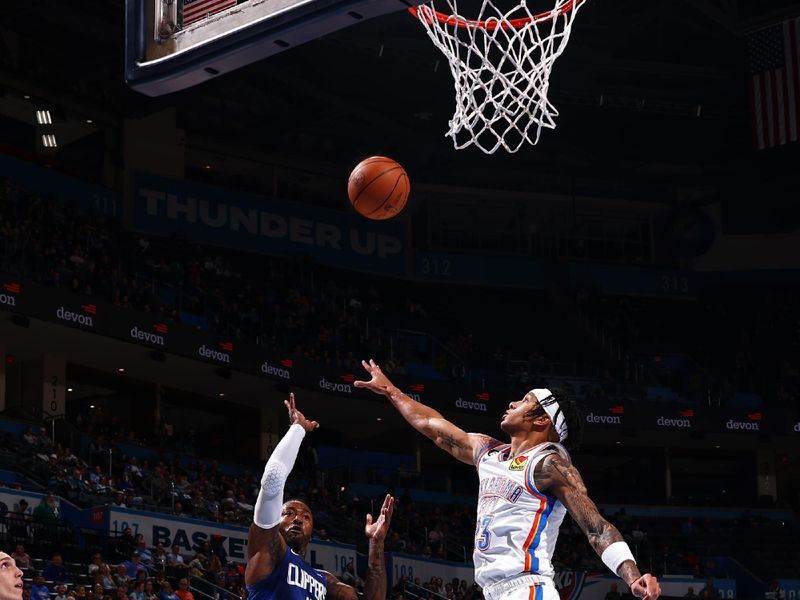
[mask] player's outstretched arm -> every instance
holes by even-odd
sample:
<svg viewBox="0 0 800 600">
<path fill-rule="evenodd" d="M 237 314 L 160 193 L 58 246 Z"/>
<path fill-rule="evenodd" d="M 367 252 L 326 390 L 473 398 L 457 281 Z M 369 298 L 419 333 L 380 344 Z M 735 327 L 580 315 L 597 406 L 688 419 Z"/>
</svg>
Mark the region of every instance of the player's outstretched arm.
<svg viewBox="0 0 800 600">
<path fill-rule="evenodd" d="M 283 493 L 286 480 L 293 467 L 302 441 L 306 433 L 311 431 L 319 426 L 317 422 L 308 420 L 296 407 L 294 393 L 284 403 L 287 409 L 290 422 L 290 428 L 278 444 L 268 460 L 261 481 L 261 488 L 255 505 L 253 519 L 248 535 L 248 560 L 245 573 L 245 583 L 249 586 L 270 575 L 285 556 L 286 544 L 278 528 L 282 517 Z"/>
<path fill-rule="evenodd" d="M 394 506 L 394 498 L 387 494 L 383 503 L 379 517 L 374 522 L 371 514 L 366 514 L 365 534 L 369 540 L 368 571 L 365 579 L 364 592 L 363 596 L 364 600 L 386 600 L 387 582 L 385 566 L 384 544 L 393 512 Z M 343 583 L 336 577 L 329 572 L 325 572 L 327 587 L 327 597 L 331 600 L 357 600 L 357 591 L 351 586 Z"/>
<path fill-rule="evenodd" d="M 490 443 L 493 438 L 478 434 L 469 434 L 447 420 L 437 411 L 413 399 L 392 384 L 373 360 L 367 362 L 362 360 L 362 364 L 372 378 L 368 381 L 355 381 L 354 385 L 374 392 L 386 396 L 410 425 L 419 432 L 429 438 L 441 448 L 459 460 L 468 464 L 474 463 L 476 451 Z"/>
<path fill-rule="evenodd" d="M 394 498 L 387 494 L 383 503 L 379 517 L 373 522 L 372 515 L 366 514 L 365 534 L 369 540 L 368 570 L 365 580 L 364 600 L 384 600 L 386 597 L 387 581 L 385 565 L 384 544 L 390 524 L 394 508 Z"/>
<path fill-rule="evenodd" d="M 560 500 L 585 534 L 590 544 L 606 565 L 628 585 L 633 595 L 644 600 L 656 600 L 661 592 L 659 582 L 650 574 L 641 574 L 629 549 L 616 527 L 603 518 L 593 501 L 588 496 L 587 490 L 580 474 L 569 459 L 557 454 L 550 454 L 538 465 L 535 474 L 535 481 L 537 488 L 554 496 Z"/>
</svg>

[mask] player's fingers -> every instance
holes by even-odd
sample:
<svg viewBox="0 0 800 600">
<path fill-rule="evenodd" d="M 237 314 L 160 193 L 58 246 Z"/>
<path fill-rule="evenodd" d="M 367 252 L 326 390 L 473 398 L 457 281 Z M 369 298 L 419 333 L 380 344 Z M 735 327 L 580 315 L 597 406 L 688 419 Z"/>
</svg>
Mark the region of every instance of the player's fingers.
<svg viewBox="0 0 800 600">
<path fill-rule="evenodd" d="M 368 513 L 366 515 L 366 522 L 367 526 L 371 525 L 372 523 L 372 515 Z"/>
<path fill-rule="evenodd" d="M 361 362 L 362 366 L 367 370 L 369 371 L 369 365 L 366 361 L 362 359 Z"/>
</svg>

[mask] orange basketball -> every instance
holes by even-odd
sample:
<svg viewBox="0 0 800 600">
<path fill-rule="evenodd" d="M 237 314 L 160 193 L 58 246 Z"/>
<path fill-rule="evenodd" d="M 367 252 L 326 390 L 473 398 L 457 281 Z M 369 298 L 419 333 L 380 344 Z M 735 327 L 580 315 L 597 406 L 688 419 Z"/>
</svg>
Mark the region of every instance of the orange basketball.
<svg viewBox="0 0 800 600">
<path fill-rule="evenodd" d="M 392 159 L 384 156 L 374 156 L 361 161 L 352 171 L 348 181 L 348 195 L 351 203 L 357 212 L 370 219 L 377 220 L 385 220 L 395 216 L 405 207 L 410 191 L 410 185 L 407 173 L 401 165 Z"/>
</svg>

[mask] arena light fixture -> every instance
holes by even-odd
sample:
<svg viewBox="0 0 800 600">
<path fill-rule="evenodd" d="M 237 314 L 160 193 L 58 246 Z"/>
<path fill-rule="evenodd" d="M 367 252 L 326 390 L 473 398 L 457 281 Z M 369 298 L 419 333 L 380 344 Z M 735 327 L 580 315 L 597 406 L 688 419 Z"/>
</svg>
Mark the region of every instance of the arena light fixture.
<svg viewBox="0 0 800 600">
<path fill-rule="evenodd" d="M 55 134 L 42 134 L 41 138 L 42 140 L 42 145 L 47 148 L 57 148 L 57 142 Z"/>
<path fill-rule="evenodd" d="M 67 392 L 72 392 L 73 390 L 73 388 L 69 387 L 71 388 L 67 388 Z"/>
<path fill-rule="evenodd" d="M 118 367 L 118 372 L 121 373 L 125 372 L 125 368 L 120 367 L 119 369 Z"/>
<path fill-rule="evenodd" d="M 51 114 L 49 110 L 36 110 L 36 121 L 38 125 L 52 125 L 52 118 Z"/>
</svg>

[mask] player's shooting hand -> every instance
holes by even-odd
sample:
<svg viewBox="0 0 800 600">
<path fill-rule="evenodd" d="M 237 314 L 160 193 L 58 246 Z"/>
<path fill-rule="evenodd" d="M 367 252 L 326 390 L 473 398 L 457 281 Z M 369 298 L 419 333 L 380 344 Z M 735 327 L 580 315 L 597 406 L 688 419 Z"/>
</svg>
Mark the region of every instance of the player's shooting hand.
<svg viewBox="0 0 800 600">
<path fill-rule="evenodd" d="M 284 401 L 285 406 L 287 407 L 290 424 L 299 424 L 304 428 L 306 432 L 310 432 L 320 426 L 317 421 L 308 420 L 296 407 L 295 398 L 293 393 L 290 392 L 289 399 Z"/>
<path fill-rule="evenodd" d="M 387 494 L 382 507 L 380 515 L 374 522 L 371 514 L 366 515 L 365 535 L 370 539 L 379 542 L 385 540 L 389 527 L 394 508 L 394 498 Z"/>
<path fill-rule="evenodd" d="M 382 372 L 379 366 L 371 358 L 369 362 L 362 360 L 362 365 L 372 378 L 368 381 L 354 381 L 355 387 L 365 388 L 379 394 L 386 394 L 388 389 L 392 386 L 391 382 Z"/>
<path fill-rule="evenodd" d="M 643 600 L 656 600 L 661 593 L 661 588 L 656 578 L 650 574 L 646 573 L 631 583 L 630 588 L 632 595 Z"/>
</svg>

